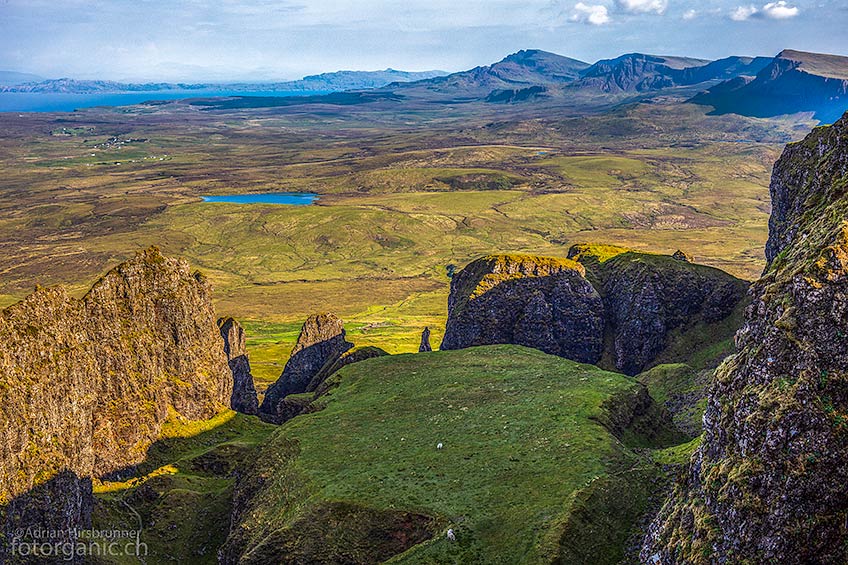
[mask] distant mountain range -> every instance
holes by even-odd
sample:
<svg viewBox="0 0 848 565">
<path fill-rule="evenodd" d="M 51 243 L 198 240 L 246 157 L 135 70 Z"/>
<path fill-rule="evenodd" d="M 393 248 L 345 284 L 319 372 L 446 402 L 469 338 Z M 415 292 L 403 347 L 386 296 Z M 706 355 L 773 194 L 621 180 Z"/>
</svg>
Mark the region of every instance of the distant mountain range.
<svg viewBox="0 0 848 565">
<path fill-rule="evenodd" d="M 541 50 L 523 50 L 506 57 L 500 61 L 489 66 L 482 66 L 440 77 L 402 84 L 392 84 L 385 87 L 414 96 L 416 91 L 426 92 L 442 95 L 476 98 L 486 97 L 496 91 L 537 86 L 561 85 L 578 79 L 583 71 L 591 67 L 588 63 Z"/>
<path fill-rule="evenodd" d="M 825 123 L 835 121 L 848 107 L 848 57 L 785 50 L 773 58 L 732 56 L 713 61 L 701 59 L 632 53 L 592 64 L 541 50 L 521 50 L 493 64 L 450 74 L 438 71 L 408 72 L 389 69 L 382 71 L 342 71 L 305 77 L 296 81 L 272 83 L 190 84 L 157 83 L 131 84 L 106 81 L 50 80 L 0 87 L 0 92 L 58 92 L 79 93 L 225 90 L 235 92 L 334 92 L 327 96 L 309 96 L 291 100 L 280 97 L 258 100 L 248 97 L 210 103 L 213 108 L 239 108 L 314 104 L 345 105 L 378 103 L 459 103 L 476 102 L 512 104 L 552 101 L 566 102 L 577 108 L 618 104 L 662 93 L 672 94 L 693 103 L 714 107 L 715 114 L 737 113 L 750 116 L 765 117 L 809 111 Z M 8 73 L 0 73 L 0 84 Z"/>
<path fill-rule="evenodd" d="M 591 64 L 540 50 L 522 50 L 494 64 L 431 79 L 401 84 L 393 84 L 386 87 L 408 95 L 425 92 L 464 97 L 484 97 L 492 101 L 514 101 L 530 98 L 521 93 L 550 94 L 562 89 L 571 94 L 577 91 L 613 93 L 649 92 L 663 89 L 729 79 L 744 75 L 755 75 L 772 60 L 762 57 L 730 57 L 714 61 L 680 57 L 670 57 L 633 53 Z"/>
<path fill-rule="evenodd" d="M 494 64 L 427 80 L 389 85 L 384 88 L 409 98 L 448 98 L 458 101 L 480 100 L 492 103 L 512 103 L 603 95 L 625 99 L 637 95 L 668 91 L 685 97 L 691 102 L 715 107 L 714 114 L 734 113 L 763 117 L 802 112 L 813 112 L 819 120 L 829 122 L 839 118 L 848 108 L 848 57 L 785 50 L 774 58 L 733 56 L 713 61 L 698 59 L 633 53 L 591 64 L 539 50 L 522 50 Z"/>
<path fill-rule="evenodd" d="M 753 77 L 741 76 L 724 82 L 692 98 L 693 103 L 713 106 L 717 114 L 735 113 L 750 116 L 767 117 L 798 112 L 814 112 L 817 119 L 827 123 L 836 121 L 848 108 L 848 57 L 784 50 Z"/>
<path fill-rule="evenodd" d="M 44 78 L 37 75 L 12 71 L 4 71 L 0 70 L 0 86 L 10 86 L 30 82 L 35 82 L 44 80 Z"/>
<path fill-rule="evenodd" d="M 99 80 L 79 80 L 67 78 L 45 80 L 33 75 L 0 71 L 0 92 L 55 93 L 89 94 L 96 93 L 216 90 L 252 92 L 333 91 L 358 90 L 379 88 L 388 84 L 422 80 L 447 75 L 442 71 L 411 72 L 387 69 L 379 71 L 340 71 L 309 76 L 293 81 L 266 83 L 228 83 L 224 84 L 202 83 L 127 83 Z M 6 75 L 10 78 L 4 81 Z"/>
<path fill-rule="evenodd" d="M 581 73 L 580 79 L 568 85 L 571 88 L 587 88 L 600 90 L 604 92 L 642 92 L 682 86 L 688 86 L 719 79 L 727 79 L 743 75 L 754 75 L 769 63 L 770 59 L 761 57 L 755 58 L 734 56 L 714 61 L 676 57 L 665 57 L 634 53 L 624 55 L 614 59 L 599 61 Z"/>
</svg>

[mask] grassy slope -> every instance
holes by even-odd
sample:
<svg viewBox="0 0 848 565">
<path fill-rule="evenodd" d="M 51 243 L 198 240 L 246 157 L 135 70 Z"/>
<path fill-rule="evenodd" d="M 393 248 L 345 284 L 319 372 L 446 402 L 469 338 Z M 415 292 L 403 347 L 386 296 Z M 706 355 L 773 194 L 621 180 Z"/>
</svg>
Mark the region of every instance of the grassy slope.
<svg viewBox="0 0 848 565">
<path fill-rule="evenodd" d="M 373 508 L 413 510 L 435 518 L 439 528 L 435 538 L 394 559 L 394 563 L 535 563 L 562 554 L 567 562 L 612 563 L 621 557 L 630 526 L 648 501 L 649 479 L 657 475 L 653 464 L 624 446 L 594 419 L 603 416 L 602 404 L 615 394 L 631 394 L 640 386 L 632 379 L 516 346 L 497 346 L 457 351 L 395 356 L 363 362 L 344 369 L 325 409 L 289 422 L 271 438 L 258 473 L 271 473 L 246 520 L 256 555 L 270 550 L 262 545 L 270 532 L 283 528 L 328 500 Z M 450 544 L 443 536 L 447 526 L 456 529 L 459 541 Z M 276 508 L 290 508 L 293 500 L 302 501 L 290 512 L 278 512 Z"/>
<path fill-rule="evenodd" d="M 254 451 L 277 427 L 262 423 L 257 418 L 227 412 L 209 421 L 183 425 L 168 425 L 164 431 L 164 438 L 150 448 L 147 458 L 132 476 L 121 482 L 101 482 L 94 485 L 97 498 L 93 520 L 95 529 L 142 529 L 141 541 L 148 545 L 149 553 L 144 562 L 152 565 L 162 563 L 217 564 L 216 550 L 223 542 L 228 532 L 234 476 L 232 471 L 253 456 Z M 103 563 L 123 564 L 138 563 L 134 557 L 117 558 Z"/>
</svg>

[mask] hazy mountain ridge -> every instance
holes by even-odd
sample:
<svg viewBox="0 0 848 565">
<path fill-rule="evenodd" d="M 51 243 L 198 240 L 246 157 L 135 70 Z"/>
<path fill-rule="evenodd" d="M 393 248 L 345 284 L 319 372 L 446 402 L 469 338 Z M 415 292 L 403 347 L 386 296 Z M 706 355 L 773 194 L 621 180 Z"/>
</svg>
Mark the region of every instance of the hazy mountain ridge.
<svg viewBox="0 0 848 565">
<path fill-rule="evenodd" d="M 386 87 L 404 91 L 419 89 L 431 92 L 487 95 L 495 90 L 520 88 L 524 86 L 565 84 L 579 78 L 581 72 L 591 66 L 587 63 L 553 53 L 532 49 L 519 51 L 489 66 L 482 66 L 441 77 L 404 84 L 392 84 Z"/>
<path fill-rule="evenodd" d="M 754 58 L 733 56 L 713 61 L 676 57 L 664 57 L 635 53 L 626 55 L 610 60 L 600 61 L 585 71 L 581 79 L 569 86 L 573 88 L 583 88 L 598 89 L 605 92 L 628 91 L 649 91 L 680 86 L 688 86 L 719 79 L 733 78 L 742 75 L 752 75 L 757 73 L 771 61 L 767 58 Z"/>
<path fill-rule="evenodd" d="M 848 92 L 848 57 L 784 50 L 774 58 L 735 56 L 714 60 L 632 53 L 592 64 L 538 49 L 529 49 L 516 52 L 495 63 L 449 74 L 438 71 L 410 72 L 387 69 L 383 71 L 341 71 L 308 76 L 296 81 L 260 84 L 244 83 L 215 84 L 161 83 L 130 84 L 111 81 L 60 79 L 10 86 L 0 86 L 0 92 L 81 93 L 229 90 L 236 92 L 281 92 L 281 97 L 237 99 L 210 104 L 216 108 L 245 108 L 312 104 L 355 105 L 379 102 L 402 103 L 450 103 L 483 102 L 501 104 L 531 103 L 548 100 L 566 101 L 583 111 L 596 106 L 608 107 L 669 89 L 697 104 L 714 106 L 716 114 L 736 113 L 757 118 L 811 111 L 819 119 L 826 122 L 835 120 L 847 109 L 845 100 Z M 320 95 L 288 100 L 284 92 L 333 92 L 332 98 Z M 369 90 L 378 91 L 376 96 L 363 94 Z"/>
<path fill-rule="evenodd" d="M 50 79 L 37 82 L 23 82 L 0 87 L 0 92 L 57 93 L 77 93 L 81 94 L 119 92 L 136 92 L 211 90 L 256 91 L 334 91 L 378 88 L 388 84 L 427 79 L 445 75 L 443 71 L 429 71 L 415 72 L 387 69 L 378 71 L 340 71 L 309 76 L 293 81 L 252 83 L 248 82 L 224 83 L 171 83 L 163 82 L 141 83 L 128 83 L 105 80 L 80 80 L 68 78 Z M 0 85 L 4 83 L 0 73 Z"/>
<path fill-rule="evenodd" d="M 521 101 L 538 97 L 541 91 L 537 88 L 533 96 L 512 95 L 532 87 L 541 87 L 552 92 L 565 87 L 570 95 L 576 91 L 613 93 L 653 91 L 678 86 L 688 86 L 710 81 L 730 79 L 742 75 L 755 75 L 770 62 L 770 58 L 733 56 L 714 61 L 683 57 L 660 56 L 638 53 L 632 53 L 590 64 L 563 56 L 539 50 L 521 50 L 490 66 L 484 66 L 442 77 L 403 84 L 391 84 L 387 88 L 398 90 L 404 94 L 431 93 L 487 97 L 492 101 Z"/>
<path fill-rule="evenodd" d="M 766 117 L 799 112 L 814 112 L 817 118 L 825 122 L 832 122 L 839 118 L 848 107 L 848 57 L 784 50 L 759 72 L 753 80 L 740 80 L 736 78 L 722 83 L 690 99 L 695 103 L 714 107 L 716 114 L 736 113 L 756 117 Z"/>
<path fill-rule="evenodd" d="M 35 82 L 44 80 L 43 77 L 33 74 L 14 71 L 8 71 L 0 70 L 0 86 L 8 86 L 21 84 L 29 82 Z"/>
</svg>

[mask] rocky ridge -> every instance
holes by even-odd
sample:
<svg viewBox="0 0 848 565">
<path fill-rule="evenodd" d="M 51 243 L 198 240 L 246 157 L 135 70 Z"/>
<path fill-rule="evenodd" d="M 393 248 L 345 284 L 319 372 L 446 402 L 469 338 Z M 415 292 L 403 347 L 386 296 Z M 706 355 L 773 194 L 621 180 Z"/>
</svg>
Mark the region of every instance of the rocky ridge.
<svg viewBox="0 0 848 565">
<path fill-rule="evenodd" d="M 448 319 L 441 349 L 452 350 L 481 345 L 500 344 L 517 344 L 535 348 L 547 353 L 587 363 L 595 363 L 600 359 L 603 348 L 603 306 L 600 296 L 584 276 L 585 270 L 580 264 L 568 259 L 520 255 L 492 255 L 473 261 L 452 278 L 448 306 Z"/>
<path fill-rule="evenodd" d="M 633 252 L 614 246 L 576 245 L 571 248 L 568 259 L 519 255 L 494 255 L 475 260 L 453 277 L 448 304 L 449 316 L 441 349 L 448 350 L 475 346 L 507 343 L 526 346 L 577 361 L 612 367 L 633 376 L 658 362 L 672 362 L 691 352 L 689 345 L 702 345 L 704 334 L 717 341 L 732 334 L 736 326 L 722 323 L 740 309 L 748 284 L 719 270 L 671 257 Z"/>
<path fill-rule="evenodd" d="M 732 56 L 712 61 L 682 57 L 659 56 L 640 53 L 631 53 L 607 60 L 600 60 L 581 72 L 579 79 L 567 85 L 566 89 L 589 89 L 608 93 L 645 92 L 704 84 L 712 81 L 734 79 L 744 76 L 754 76 L 771 63 L 771 59 L 764 57 L 748 57 Z"/>
<path fill-rule="evenodd" d="M 311 316 L 304 323 L 290 357 L 282 373 L 276 382 L 268 388 L 259 410 L 260 417 L 269 422 L 282 423 L 283 419 L 278 405 L 285 397 L 314 391 L 330 373 L 332 367 L 354 346 L 346 340 L 343 321 L 332 313 L 324 313 Z"/>
<path fill-rule="evenodd" d="M 71 298 L 63 288 L 41 289 L 0 313 L 0 384 L 0 422 L 0 497 L 4 507 L 0 517 L 4 531 L 34 525 L 56 529 L 86 526 L 91 502 L 91 478 L 114 472 L 143 460 L 148 446 L 159 437 L 163 424 L 170 419 L 199 420 L 211 417 L 230 404 L 232 381 L 216 324 L 210 296 L 210 286 L 200 274 L 191 272 L 186 262 L 167 258 L 153 247 L 111 270 L 81 299 Z"/>
<path fill-rule="evenodd" d="M 775 166 L 770 189 L 774 208 L 767 249 L 768 266 L 762 278 L 752 286 L 753 301 L 746 313 L 746 322 L 737 335 L 738 352 L 726 360 L 716 372 L 704 420 L 705 433 L 702 445 L 691 459 L 688 472 L 654 522 L 641 554 L 643 562 L 668 564 L 745 563 L 812 563 L 835 564 L 848 562 L 845 526 L 848 521 L 848 440 L 848 386 L 848 354 L 844 344 L 848 329 L 848 168 L 848 115 L 832 126 L 814 130 L 805 140 L 788 146 Z"/>
<path fill-rule="evenodd" d="M 258 399 L 248 357 L 246 346 L 246 339 L 244 330 L 238 322 L 232 318 L 218 320 L 218 326 L 224 341 L 224 349 L 233 378 L 233 391 L 231 401 L 232 409 L 242 413 L 254 415 L 259 412 Z"/>
</svg>

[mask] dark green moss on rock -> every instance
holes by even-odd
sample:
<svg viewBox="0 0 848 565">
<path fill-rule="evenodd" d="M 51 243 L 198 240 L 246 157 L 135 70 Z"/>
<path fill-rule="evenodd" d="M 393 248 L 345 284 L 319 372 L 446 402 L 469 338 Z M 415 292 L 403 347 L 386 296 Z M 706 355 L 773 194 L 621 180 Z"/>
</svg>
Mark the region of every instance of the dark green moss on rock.
<svg viewBox="0 0 848 565">
<path fill-rule="evenodd" d="M 624 251 L 601 261 L 583 259 L 592 278 L 598 282 L 605 307 L 607 327 L 611 340 L 609 352 L 613 366 L 626 374 L 634 375 L 659 362 L 675 362 L 685 360 L 696 351 L 714 343 L 730 338 L 738 327 L 748 283 L 718 269 L 675 259 L 669 256 Z M 736 322 L 729 325 L 722 322 L 733 319 L 735 313 Z M 685 348 L 676 347 L 679 342 L 688 342 Z"/>
</svg>

